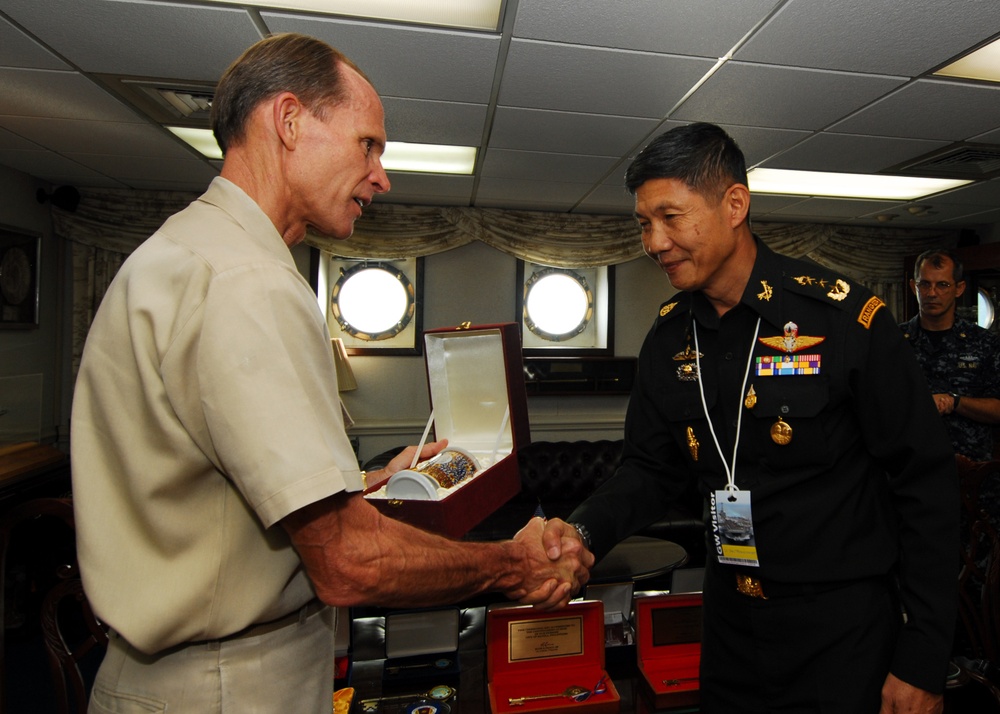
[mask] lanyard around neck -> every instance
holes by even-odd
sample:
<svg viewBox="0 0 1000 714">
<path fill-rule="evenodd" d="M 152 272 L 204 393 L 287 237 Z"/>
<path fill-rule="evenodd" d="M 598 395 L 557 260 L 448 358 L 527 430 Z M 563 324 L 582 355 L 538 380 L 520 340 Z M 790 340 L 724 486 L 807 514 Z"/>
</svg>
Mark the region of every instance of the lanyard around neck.
<svg viewBox="0 0 1000 714">
<path fill-rule="evenodd" d="M 700 352 L 697 331 L 697 321 L 693 320 L 693 330 L 695 346 L 695 353 L 699 390 L 704 413 L 709 426 L 712 437 L 726 472 L 727 478 L 726 490 L 730 492 L 739 490 L 735 483 L 736 460 L 741 430 L 743 407 L 743 395 L 745 391 L 752 363 L 754 347 L 757 340 L 761 318 L 758 316 L 753 337 L 751 341 L 743 383 L 739 394 L 740 404 L 738 411 L 736 433 L 733 448 L 732 462 L 731 466 L 727 463 L 710 417 L 705 396 L 700 361 Z"/>
</svg>

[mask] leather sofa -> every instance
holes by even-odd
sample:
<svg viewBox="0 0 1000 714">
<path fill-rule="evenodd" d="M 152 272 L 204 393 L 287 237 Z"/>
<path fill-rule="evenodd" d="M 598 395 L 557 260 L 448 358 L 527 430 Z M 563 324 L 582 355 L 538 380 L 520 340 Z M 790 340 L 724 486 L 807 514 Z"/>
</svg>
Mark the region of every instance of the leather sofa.
<svg viewBox="0 0 1000 714">
<path fill-rule="evenodd" d="M 582 440 L 578 441 L 535 441 L 517 451 L 522 490 L 465 536 L 470 540 L 497 540 L 511 537 L 534 515 L 565 519 L 573 509 L 614 473 L 620 459 L 623 442 L 619 440 Z M 640 531 L 638 535 L 656 537 L 675 542 L 685 548 L 689 556 L 686 567 L 700 567 L 704 565 L 706 548 L 702 498 L 692 486 L 664 515 L 663 519 Z M 367 470 L 373 470 L 385 465 L 402 447 L 377 455 L 363 466 Z"/>
</svg>

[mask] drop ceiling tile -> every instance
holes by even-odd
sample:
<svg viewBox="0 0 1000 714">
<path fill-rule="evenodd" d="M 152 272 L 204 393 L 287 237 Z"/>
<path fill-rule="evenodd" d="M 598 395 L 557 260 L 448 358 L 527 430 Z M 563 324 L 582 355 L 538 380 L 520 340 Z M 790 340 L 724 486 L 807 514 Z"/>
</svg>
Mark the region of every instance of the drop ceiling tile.
<svg viewBox="0 0 1000 714">
<path fill-rule="evenodd" d="M 861 2 L 816 2 L 812 0 L 789 0 L 735 55 L 735 60 L 914 77 L 930 70 L 997 32 L 997 6 L 993 2 L 977 0 L 906 0 L 865 0 Z"/>
<path fill-rule="evenodd" d="M 366 74 L 380 93 L 389 96 L 487 104 L 490 100 L 500 43 L 500 35 L 429 28 L 338 20 L 316 16 L 301 16 L 266 12 L 261 14 L 271 30 L 277 32 L 302 32 L 326 41 L 351 58 Z"/>
<path fill-rule="evenodd" d="M 775 211 L 780 211 L 808 200 L 806 197 L 788 195 L 752 193 L 750 211 L 752 216 L 765 215 Z"/>
<path fill-rule="evenodd" d="M 0 116 L 0 151 L 34 151 L 39 152 L 44 150 L 43 146 L 30 141 L 16 133 L 7 130 L 6 126 L 10 118 Z"/>
<path fill-rule="evenodd" d="M 547 210 L 563 212 L 571 209 L 589 190 L 589 184 L 517 180 L 491 177 L 483 177 L 480 181 L 475 199 L 475 205 L 483 207 L 504 207 L 508 201 L 515 200 L 520 208 L 526 210 Z"/>
<path fill-rule="evenodd" d="M 502 107 L 497 107 L 489 147 L 577 154 L 614 156 L 626 154 L 658 126 L 657 120 L 620 116 L 612 116 Z"/>
<path fill-rule="evenodd" d="M 247 11 L 228 7 L 185 5 L 170 3 L 91 0 L 4 0 L 3 10 L 18 23 L 30 26 L 35 35 L 84 72 L 153 77 L 162 77 L 215 82 L 232 61 L 247 47 L 262 37 Z"/>
<path fill-rule="evenodd" d="M 487 106 L 483 104 L 470 104 L 453 102 L 431 101 L 394 97 L 382 97 L 387 135 L 391 141 L 399 141 L 466 146 L 479 146 L 484 132 L 487 115 Z"/>
<path fill-rule="evenodd" d="M 945 220 L 940 224 L 946 226 L 951 225 L 955 225 L 959 227 L 965 227 L 976 224 L 984 226 L 989 230 L 994 226 L 1000 222 L 1000 209 L 993 209 L 969 213 L 954 221 Z"/>
<path fill-rule="evenodd" d="M 45 117 L 138 123 L 144 122 L 141 117 L 84 77 L 76 73 L 57 71 L 21 69 L 0 69 L 0 116 Z"/>
<path fill-rule="evenodd" d="M 913 202 L 888 209 L 875 211 L 869 214 L 860 214 L 859 218 L 878 219 L 879 215 L 893 217 L 889 220 L 884 219 L 880 222 L 895 226 L 904 225 L 915 227 L 927 227 L 939 221 L 959 219 L 983 211 L 982 206 L 959 204 L 948 204 L 936 203 L 932 200 Z M 910 207 L 924 209 L 919 214 L 910 212 Z"/>
<path fill-rule="evenodd" d="M 65 154 L 85 150 L 89 153 L 97 154 L 141 156 L 151 158 L 193 158 L 192 151 L 184 144 L 161 128 L 147 124 L 67 119 L 55 119 L 16 117 L 0 118 L 0 125 L 28 140 L 42 144 L 54 151 Z"/>
<path fill-rule="evenodd" d="M 823 198 L 809 198 L 802 201 L 770 212 L 772 215 L 779 212 L 783 215 L 793 217 L 801 217 L 813 214 L 840 219 L 888 211 L 900 205 L 899 201 Z"/>
<path fill-rule="evenodd" d="M 459 207 L 468 207 L 471 199 L 467 196 L 455 196 L 447 195 L 427 194 L 419 193 L 394 193 L 383 200 L 387 203 L 391 203 L 405 205 L 428 206 Z"/>
<path fill-rule="evenodd" d="M 635 155 L 631 155 L 620 160 L 603 179 L 602 184 L 608 186 L 616 190 L 626 191 L 625 186 L 625 175 L 628 168 L 634 160 Z"/>
<path fill-rule="evenodd" d="M 663 130 L 699 119 L 719 122 L 741 144 L 750 165 L 868 171 L 902 163 L 953 140 L 1000 143 L 996 88 L 937 78 L 909 80 L 996 32 L 995 0 L 848 0 L 822 3 L 815 0 L 632 0 L 625 4 L 594 0 L 521 0 L 507 4 L 514 36 L 377 22 L 280 10 L 248 10 L 237 1 L 213 8 L 197 0 L 0 0 L 0 164 L 9 163 L 45 180 L 86 185 L 122 185 L 102 172 L 127 171 L 131 187 L 201 189 L 204 175 L 194 182 L 170 179 L 197 156 L 129 105 L 121 83 L 149 78 L 182 86 L 211 87 L 231 60 L 266 31 L 299 30 L 332 42 L 363 67 L 385 98 L 390 139 L 478 146 L 483 176 L 475 178 L 395 173 L 386 201 L 461 206 L 478 199 L 490 206 L 629 215 L 633 199 L 623 192 L 623 172 L 638 149 Z M 932 199 L 949 216 L 959 211 L 985 222 L 1000 203 L 995 187 L 986 185 Z M 809 201 L 801 197 L 753 197 L 752 214 L 776 221 L 784 209 Z M 880 98 L 895 104 L 884 119 L 885 132 L 859 127 L 818 135 L 854 114 L 879 125 Z M 137 156 L 176 160 L 166 176 L 136 170 Z M 856 222 L 863 219 L 830 217 L 831 209 L 813 203 L 817 214 L 782 216 L 782 220 Z M 957 97 L 922 96 L 923 81 L 960 87 Z M 66 158 L 84 153 L 104 156 L 100 172 Z M 926 116 L 933 131 L 929 139 L 915 127 Z M 736 53 L 709 76 L 717 57 Z M 207 175 L 219 170 L 220 162 L 203 163 Z M 690 93 L 690 98 L 665 121 L 664 116 Z M 536 106 L 518 108 L 511 97 Z M 808 69 L 784 66 L 799 61 Z"/>
<path fill-rule="evenodd" d="M 526 152 L 492 148 L 486 154 L 482 170 L 482 176 L 491 177 L 540 181 L 564 181 L 568 178 L 581 183 L 593 183 L 599 181 L 619 160 L 613 157 L 586 156 L 537 152 Z"/>
<path fill-rule="evenodd" d="M 1000 123 L 1000 85 L 992 85 L 936 80 L 918 80 L 829 128 L 835 132 L 954 141 L 961 141 L 997 127 Z"/>
<path fill-rule="evenodd" d="M 633 0 L 625 10 L 620 4 L 599 0 L 519 0 L 514 30 L 515 37 L 608 47 L 718 58 L 730 51 L 741 37 L 777 4 L 776 0 L 702 0 L 690 3 L 664 2 L 660 0 Z"/>
<path fill-rule="evenodd" d="M 187 158 L 157 158 L 154 162 L 143 156 L 115 156 L 77 152 L 66 155 L 71 159 L 100 173 L 113 176 L 130 185 L 134 180 L 174 182 L 189 182 L 206 188 L 217 173 L 207 162 L 191 156 Z"/>
<path fill-rule="evenodd" d="M 948 142 L 823 132 L 812 136 L 791 148 L 767 160 L 763 165 L 769 168 L 856 173 L 876 173 L 949 144 Z"/>
<path fill-rule="evenodd" d="M 1000 129 L 996 129 L 969 138 L 969 142 L 984 143 L 1000 143 Z"/>
<path fill-rule="evenodd" d="M 939 194 L 928 199 L 920 199 L 924 202 L 938 204 L 947 204 L 954 203 L 976 205 L 981 205 L 987 208 L 1000 205 L 1000 179 L 992 179 L 992 180 L 975 183 L 944 193 Z"/>
<path fill-rule="evenodd" d="M 874 100 L 902 84 L 904 79 L 884 76 L 854 74 L 732 62 L 727 62 L 670 117 L 675 120 L 704 121 L 726 124 L 794 129 L 817 130 Z"/>
<path fill-rule="evenodd" d="M 387 194 L 376 196 L 374 200 L 378 202 L 401 203 L 421 203 L 414 198 L 434 198 L 448 201 L 448 205 L 468 205 L 471 199 L 474 177 L 402 172 L 389 172 L 390 190 Z M 434 205 L 442 205 L 438 201 Z"/>
<path fill-rule="evenodd" d="M 207 189 L 208 183 L 201 180 L 172 180 L 164 178 L 159 178 L 155 179 L 130 179 L 128 182 L 128 188 L 135 190 L 178 191 L 199 195 Z"/>
<path fill-rule="evenodd" d="M 603 184 L 598 186 L 585 196 L 573 211 L 579 213 L 621 215 L 632 215 L 634 208 L 634 197 L 627 193 L 622 182 L 617 185 Z M 639 240 L 639 231 L 636 227 L 636 239 Z"/>
<path fill-rule="evenodd" d="M 47 50 L 34 39 L 26 35 L 0 16 L 0 67 L 14 67 L 44 69 L 70 69 L 70 66 Z"/>
<path fill-rule="evenodd" d="M 763 161 L 774 154 L 783 150 L 801 141 L 810 135 L 809 131 L 766 128 L 721 124 L 720 126 L 736 141 L 744 155 L 747 166 L 751 167 Z"/>
<path fill-rule="evenodd" d="M 690 88 L 714 66 L 715 60 L 600 48 L 591 48 L 528 40 L 515 40 L 511 44 L 500 89 L 499 103 L 508 106 L 603 114 L 661 118 L 679 101 Z"/>
<path fill-rule="evenodd" d="M 70 159 L 50 151 L 16 151 L 0 150 L 0 164 L 18 170 L 42 180 L 58 185 L 67 184 L 92 187 L 111 187 L 126 188 L 125 184 L 110 177 L 97 172 Z"/>
</svg>

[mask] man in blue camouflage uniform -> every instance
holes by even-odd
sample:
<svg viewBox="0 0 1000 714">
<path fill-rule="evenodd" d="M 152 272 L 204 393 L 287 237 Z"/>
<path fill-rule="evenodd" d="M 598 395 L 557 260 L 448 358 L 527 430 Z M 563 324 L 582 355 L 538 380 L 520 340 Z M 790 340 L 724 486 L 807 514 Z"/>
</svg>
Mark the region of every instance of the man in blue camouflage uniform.
<svg viewBox="0 0 1000 714">
<path fill-rule="evenodd" d="M 919 314 L 901 326 L 906 338 L 914 348 L 956 452 L 975 461 L 991 460 L 993 453 L 993 427 L 1000 423 L 1000 337 L 965 319 L 956 317 L 956 302 L 966 289 L 962 263 L 951 250 L 930 250 L 918 256 L 910 284 L 919 305 Z"/>
<path fill-rule="evenodd" d="M 881 299 L 833 271 L 774 253 L 751 233 L 745 160 L 737 144 L 718 126 L 700 123 L 672 129 L 650 142 L 625 173 L 645 249 L 679 292 L 664 304 L 640 351 L 637 378 L 627 412 L 622 460 L 616 473 L 564 521 L 548 520 L 545 547 L 554 557 L 563 538 L 578 536 L 600 559 L 619 541 L 659 518 L 688 484 L 696 482 L 706 501 L 711 544 L 706 566 L 700 683 L 703 714 L 769 714 L 776 711 L 834 714 L 940 713 L 956 614 L 956 552 L 959 510 L 954 457 L 944 428 L 929 399 L 922 371 Z"/>
</svg>

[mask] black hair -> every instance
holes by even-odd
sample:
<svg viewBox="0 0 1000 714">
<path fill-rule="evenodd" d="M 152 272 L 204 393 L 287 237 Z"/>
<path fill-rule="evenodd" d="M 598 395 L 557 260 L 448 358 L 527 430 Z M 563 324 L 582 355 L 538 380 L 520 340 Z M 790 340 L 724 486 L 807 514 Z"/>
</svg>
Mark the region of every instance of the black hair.
<svg viewBox="0 0 1000 714">
<path fill-rule="evenodd" d="M 713 124 L 699 122 L 676 128 L 659 135 L 640 152 L 627 169 L 625 177 L 626 190 L 633 195 L 642 184 L 651 179 L 669 178 L 682 180 L 690 189 L 708 197 L 718 199 L 734 183 L 747 184 L 747 175 L 744 155 L 734 140 L 721 128 Z"/>
</svg>

